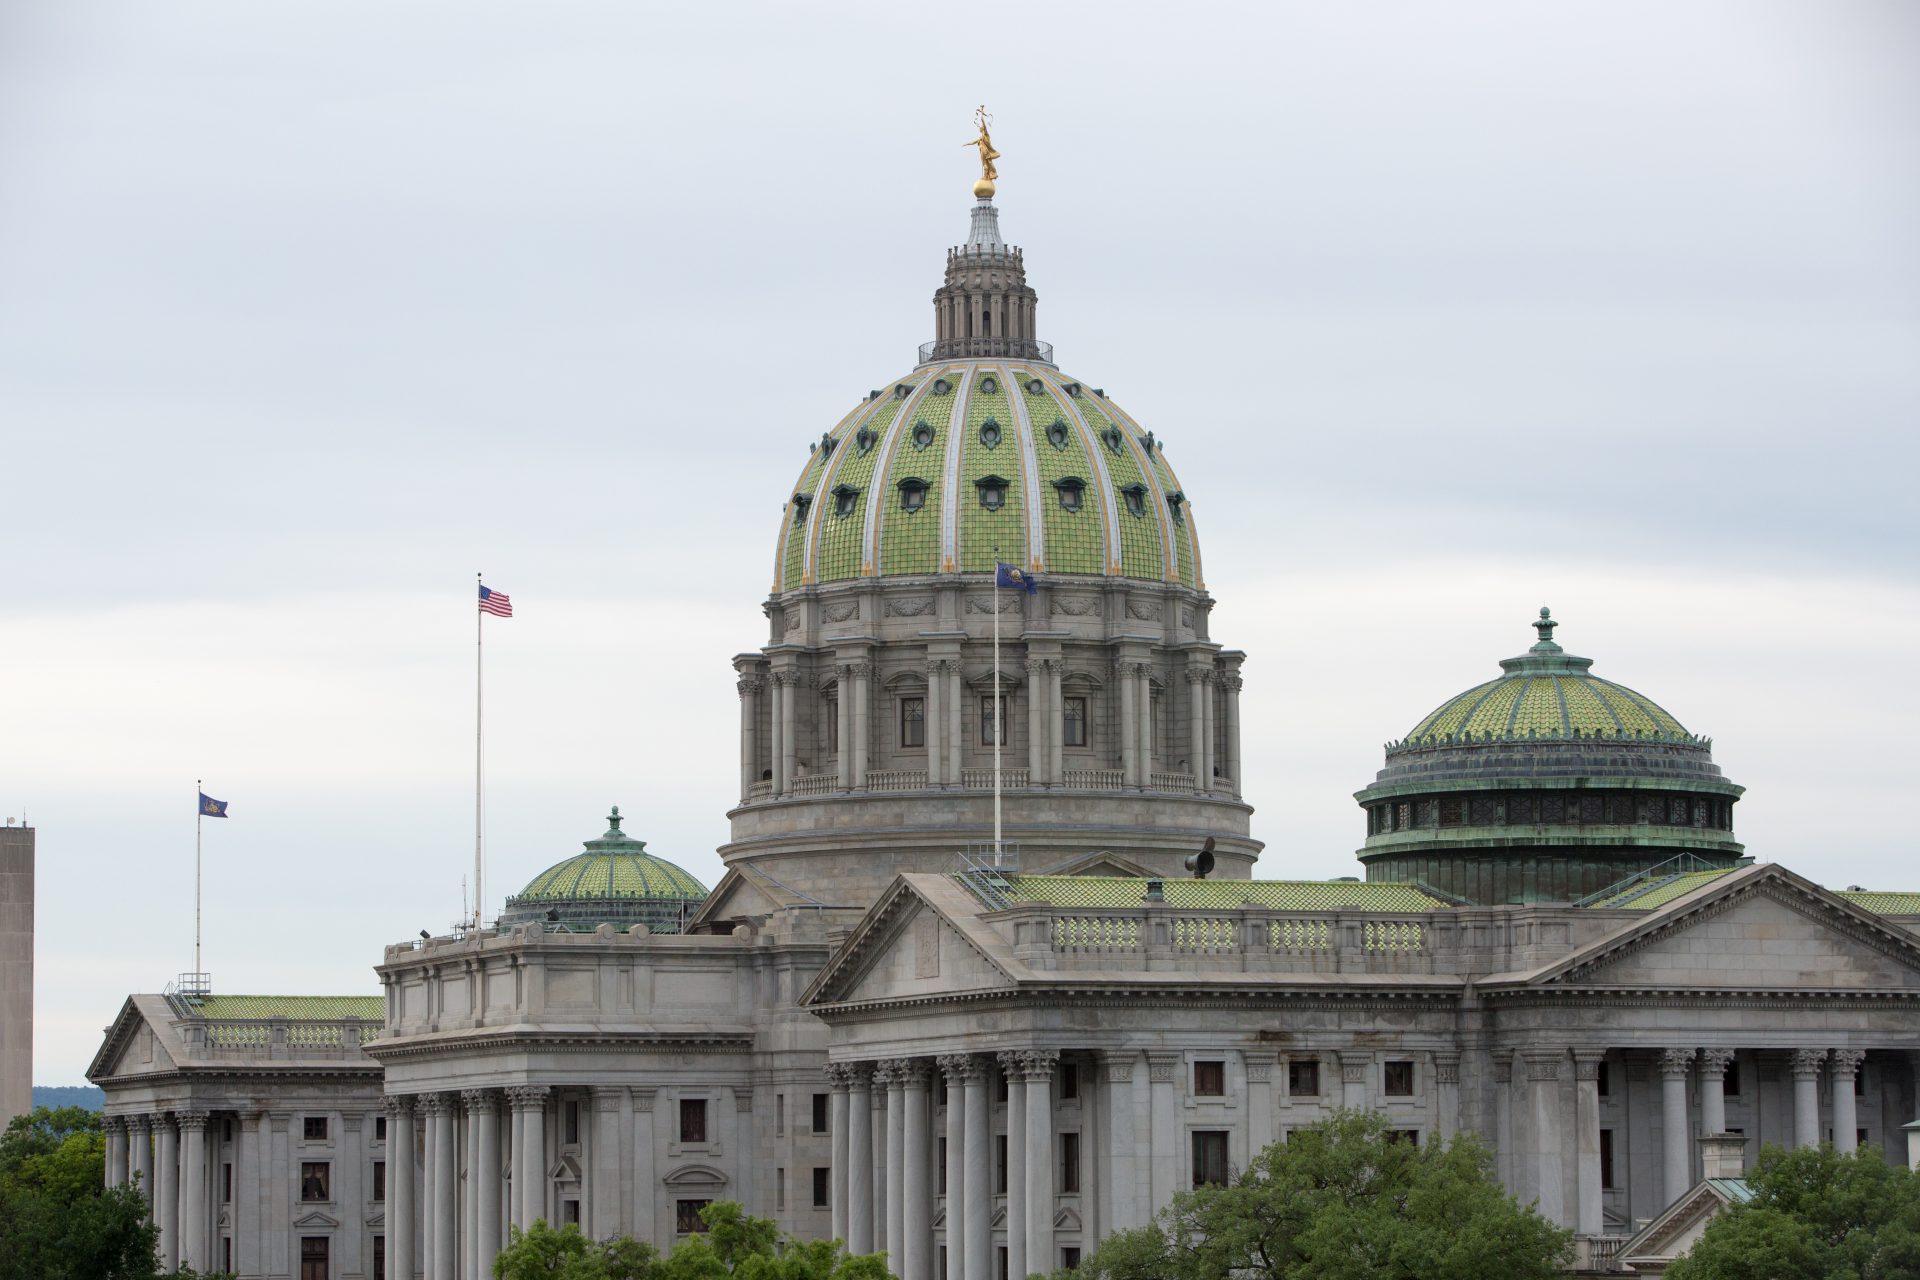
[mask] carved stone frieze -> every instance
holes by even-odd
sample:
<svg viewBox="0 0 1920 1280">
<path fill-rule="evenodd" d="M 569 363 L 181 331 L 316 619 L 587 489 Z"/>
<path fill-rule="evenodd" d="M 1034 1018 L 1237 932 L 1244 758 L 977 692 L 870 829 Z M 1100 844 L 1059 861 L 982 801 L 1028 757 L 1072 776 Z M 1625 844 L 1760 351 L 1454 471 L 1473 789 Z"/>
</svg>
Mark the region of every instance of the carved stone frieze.
<svg viewBox="0 0 1920 1280">
<path fill-rule="evenodd" d="M 1661 1074 L 1668 1078 L 1678 1077 L 1684 1078 L 1695 1057 L 1695 1049 L 1669 1048 L 1661 1052 L 1659 1061 Z"/>
<path fill-rule="evenodd" d="M 1159 603 L 1149 600 L 1130 599 L 1127 604 L 1127 611 L 1129 616 L 1135 619 L 1146 621 L 1159 621 L 1162 616 L 1162 611 Z"/>
<path fill-rule="evenodd" d="M 968 596 L 967 601 L 967 610 L 969 614 L 993 615 L 995 611 L 995 596 Z M 1018 593 L 1010 594 L 997 593 L 1001 595 L 998 601 L 998 612 L 1002 615 L 1019 615 L 1023 609 Z"/>
<path fill-rule="evenodd" d="M 1084 617 L 1102 617 L 1102 603 L 1098 597 L 1084 596 L 1054 597 L 1050 605 L 1050 612 L 1057 616 Z"/>
<path fill-rule="evenodd" d="M 935 611 L 935 602 L 932 596 L 923 597 L 895 597 L 887 600 L 885 606 L 886 615 L 892 617 L 916 617 L 932 615 Z"/>
<path fill-rule="evenodd" d="M 860 600 L 854 599 L 834 602 L 825 605 L 823 612 L 824 621 L 828 623 L 842 623 L 860 618 Z"/>
</svg>

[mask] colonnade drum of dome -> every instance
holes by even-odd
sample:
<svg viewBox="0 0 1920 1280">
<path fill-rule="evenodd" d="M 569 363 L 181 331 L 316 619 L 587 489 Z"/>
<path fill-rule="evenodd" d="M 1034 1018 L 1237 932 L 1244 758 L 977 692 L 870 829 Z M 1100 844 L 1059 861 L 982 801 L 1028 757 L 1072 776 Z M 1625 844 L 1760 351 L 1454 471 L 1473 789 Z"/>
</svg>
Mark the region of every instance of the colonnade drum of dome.
<svg viewBox="0 0 1920 1280">
<path fill-rule="evenodd" d="M 1367 840 L 1359 852 L 1369 880 L 1413 882 L 1469 903 L 1577 901 L 1642 875 L 1734 867 L 1745 862 L 1743 846 L 1733 839 L 1732 809 L 1744 789 L 1726 780 L 1711 756 L 1711 741 L 1691 734 L 1663 707 L 1634 690 L 1591 675 L 1592 660 L 1567 654 L 1551 637 L 1557 624 L 1545 608 L 1533 625 L 1540 638 L 1525 654 L 1501 661 L 1502 676 L 1447 700 L 1386 750 L 1386 766 L 1356 798 L 1366 812 Z"/>
</svg>

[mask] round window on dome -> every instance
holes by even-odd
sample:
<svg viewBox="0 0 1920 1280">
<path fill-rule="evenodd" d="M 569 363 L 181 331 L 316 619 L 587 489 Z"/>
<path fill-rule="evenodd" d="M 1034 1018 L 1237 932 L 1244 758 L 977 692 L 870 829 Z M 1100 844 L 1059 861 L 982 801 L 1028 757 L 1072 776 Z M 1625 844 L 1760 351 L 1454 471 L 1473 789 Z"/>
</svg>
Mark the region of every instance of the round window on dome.
<svg viewBox="0 0 1920 1280">
<path fill-rule="evenodd" d="M 991 450 L 997 447 L 1002 437 L 1001 427 L 994 418 L 988 417 L 980 428 L 979 438 L 983 446 Z"/>
<path fill-rule="evenodd" d="M 1037 378 L 1032 378 L 1026 384 L 1026 390 L 1029 394 L 1036 395 L 1041 395 L 1044 391 L 1044 385 L 1041 380 Z"/>
<path fill-rule="evenodd" d="M 933 429 L 924 419 L 916 422 L 911 435 L 911 441 L 914 449 L 924 449 L 930 446 L 933 442 L 935 434 Z"/>
<path fill-rule="evenodd" d="M 1047 428 L 1047 439 L 1050 444 L 1057 449 L 1063 450 L 1068 446 L 1069 435 L 1067 425 L 1063 420 L 1056 418 L 1052 424 Z"/>
<path fill-rule="evenodd" d="M 1120 429 L 1114 425 L 1110 425 L 1100 436 L 1111 452 L 1117 454 L 1122 451 L 1123 439 Z"/>
<path fill-rule="evenodd" d="M 945 396 L 951 393 L 952 385 L 946 378 L 941 378 L 934 381 L 931 389 L 933 394 L 937 396 Z"/>
<path fill-rule="evenodd" d="M 983 376 L 977 385 L 981 393 L 987 395 L 995 395 L 999 390 L 997 379 L 991 376 Z"/>
</svg>

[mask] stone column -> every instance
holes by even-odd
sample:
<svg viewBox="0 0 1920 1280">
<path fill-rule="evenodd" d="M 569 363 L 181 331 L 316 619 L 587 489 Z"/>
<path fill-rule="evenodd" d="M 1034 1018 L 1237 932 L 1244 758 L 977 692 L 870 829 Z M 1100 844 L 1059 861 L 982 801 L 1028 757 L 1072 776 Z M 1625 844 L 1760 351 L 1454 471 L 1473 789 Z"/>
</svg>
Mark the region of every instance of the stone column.
<svg viewBox="0 0 1920 1280">
<path fill-rule="evenodd" d="M 1700 1050 L 1699 1063 L 1700 1093 L 1700 1126 L 1702 1134 L 1711 1135 L 1723 1134 L 1727 1131 L 1725 1105 L 1724 1078 L 1726 1069 L 1736 1056 L 1734 1050 L 1709 1048 Z"/>
<path fill-rule="evenodd" d="M 852 722 L 853 693 L 851 686 L 850 665 L 843 663 L 836 666 L 836 690 L 835 703 L 837 787 L 843 790 L 850 789 L 854 784 Z"/>
<path fill-rule="evenodd" d="M 1460 1066 L 1461 1054 L 1457 1051 L 1436 1051 L 1433 1056 L 1436 1087 L 1436 1133 L 1441 1140 L 1449 1140 L 1457 1134 L 1459 1127 L 1460 1105 Z"/>
<path fill-rule="evenodd" d="M 387 1162 L 387 1273 L 390 1280 L 414 1280 L 414 1263 L 417 1205 L 414 1174 L 414 1115 L 410 1098 L 390 1094 L 384 1100 L 388 1121 Z"/>
<path fill-rule="evenodd" d="M 756 676 L 742 676 L 737 682 L 741 711 L 740 737 L 741 781 L 741 799 L 745 801 L 759 777 L 757 741 L 758 707 L 759 694 L 765 683 Z"/>
<path fill-rule="evenodd" d="M 852 707 L 853 749 L 853 770 L 852 787 L 865 790 L 868 770 L 871 717 L 869 712 L 870 690 L 874 669 L 872 662 L 862 661 L 852 665 L 854 702 Z M 842 786 L 848 785 L 843 777 Z"/>
<path fill-rule="evenodd" d="M 622 1090 L 611 1087 L 597 1086 L 592 1089 L 593 1128 L 591 1153 L 592 1181 L 589 1190 L 592 1216 L 589 1225 L 594 1238 L 604 1240 L 630 1231 L 622 1219 L 622 1202 L 620 1143 Z"/>
<path fill-rule="evenodd" d="M 885 1233 L 889 1269 L 904 1280 L 917 1280 L 906 1276 L 904 1269 L 906 1252 L 905 1177 L 907 1158 L 905 1147 L 905 1093 L 911 1062 L 906 1059 L 889 1059 L 883 1065 L 886 1082 L 886 1162 Z"/>
<path fill-rule="evenodd" d="M 1203 719 L 1201 738 L 1203 748 L 1201 790 L 1212 792 L 1218 789 L 1214 779 L 1215 768 L 1217 764 L 1216 731 L 1216 704 L 1215 688 L 1216 674 L 1210 666 L 1203 674 L 1203 699 L 1202 703 Z"/>
<path fill-rule="evenodd" d="M 1341 1050 L 1338 1055 L 1342 1072 L 1342 1107 L 1349 1109 L 1368 1109 L 1372 1104 L 1370 1080 L 1373 1063 L 1373 1054 L 1369 1051 Z"/>
<path fill-rule="evenodd" d="M 1820 1140 L 1818 1077 L 1826 1055 L 1824 1050 L 1803 1049 L 1792 1052 L 1791 1067 L 1794 1084 L 1794 1148 L 1819 1146 Z"/>
<path fill-rule="evenodd" d="M 1830 1079 L 1833 1144 L 1836 1151 L 1845 1154 L 1855 1152 L 1858 1146 L 1856 1097 L 1854 1092 L 1856 1075 L 1865 1052 L 1849 1049 L 1838 1049 L 1833 1052 Z"/>
<path fill-rule="evenodd" d="M 1151 787 L 1154 759 L 1151 663 L 1134 663 L 1137 682 L 1135 701 L 1137 717 L 1136 742 L 1140 761 L 1139 770 L 1141 787 Z"/>
<path fill-rule="evenodd" d="M 847 1249 L 855 1255 L 873 1252 L 872 1176 L 874 1172 L 870 1156 L 871 1097 L 870 1092 L 872 1065 L 856 1063 L 848 1066 L 847 1127 Z"/>
<path fill-rule="evenodd" d="M 948 665 L 948 693 L 946 709 L 948 738 L 948 750 L 945 762 L 947 784 L 955 786 L 961 783 L 964 744 L 962 712 L 963 702 L 962 662 L 955 660 Z"/>
<path fill-rule="evenodd" d="M 1102 1052 L 1100 1059 L 1105 1084 L 1104 1113 L 1108 1137 L 1106 1151 L 1109 1164 L 1109 1182 L 1111 1201 L 1111 1230 L 1127 1230 L 1141 1224 L 1137 1211 L 1138 1161 L 1134 1130 L 1137 1109 L 1133 1100 L 1133 1079 L 1138 1059 L 1137 1051 Z"/>
<path fill-rule="evenodd" d="M 1692 1185 L 1690 1166 L 1690 1126 L 1687 1102 L 1687 1072 L 1694 1055 L 1693 1049 L 1675 1049 L 1662 1050 L 1659 1062 L 1661 1081 L 1663 1145 L 1663 1174 L 1662 1203 L 1669 1206 Z"/>
<path fill-rule="evenodd" d="M 486 1089 L 468 1101 L 469 1123 L 477 1126 L 478 1134 L 474 1149 L 476 1158 L 468 1173 L 469 1195 L 477 1201 L 477 1233 L 476 1274 L 484 1280 L 491 1280 L 495 1257 L 504 1242 L 501 1184 L 502 1159 L 498 1094 Z"/>
<path fill-rule="evenodd" d="M 242 1111 L 240 1115 L 235 1164 L 235 1202 L 234 1207 L 235 1273 L 242 1275 L 253 1275 L 262 1272 L 263 1218 L 262 1192 L 264 1176 L 263 1114 L 255 1111 Z M 396 1280 L 414 1280 L 415 1270 L 393 1271 L 389 1274 Z"/>
<path fill-rule="evenodd" d="M 1052 1116 L 1052 1078 L 1060 1055 L 1057 1049 L 1040 1049 L 1021 1052 L 1025 1094 L 1025 1131 L 1024 1148 L 1028 1205 L 1026 1215 L 1026 1264 L 1028 1271 L 1049 1274 L 1055 1269 L 1054 1224 L 1055 1197 L 1053 1171 L 1054 1131 Z"/>
<path fill-rule="evenodd" d="M 1495 1126 L 1496 1164 L 1498 1175 L 1510 1194 L 1518 1195 L 1521 1188 L 1517 1170 L 1513 1117 L 1512 1056 L 1510 1051 L 1496 1050 L 1489 1056 L 1495 1091 Z"/>
<path fill-rule="evenodd" d="M 945 1151 L 945 1230 L 948 1280 L 963 1280 L 966 1274 L 965 1222 L 966 1218 L 966 1083 L 971 1070 L 971 1058 L 966 1055 L 943 1055 L 936 1061 L 946 1083 Z"/>
<path fill-rule="evenodd" d="M 104 1174 L 104 1186 L 109 1189 L 125 1184 L 127 1179 L 128 1147 L 126 1124 L 120 1116 L 107 1115 L 102 1118 L 102 1126 L 106 1136 L 106 1152 Z"/>
<path fill-rule="evenodd" d="M 457 1273 L 457 1220 L 456 1113 L 453 1095 L 449 1093 L 428 1094 L 430 1116 L 429 1135 L 432 1143 L 429 1171 L 432 1254 L 430 1280 L 455 1280 Z"/>
<path fill-rule="evenodd" d="M 208 1270 L 212 1261 L 208 1244 L 208 1194 L 207 1127 L 209 1116 L 205 1110 L 188 1110 L 178 1114 L 181 1137 L 179 1237 L 179 1254 L 181 1265 L 191 1264 L 196 1270 Z"/>
<path fill-rule="evenodd" d="M 1047 781 L 1055 786 L 1064 783 L 1064 705 L 1062 689 L 1063 663 L 1061 659 L 1050 659 L 1047 664 L 1047 690 L 1049 754 Z"/>
<path fill-rule="evenodd" d="M 992 1122 L 989 1088 L 990 1067 L 984 1059 L 968 1055 L 963 1070 L 965 1088 L 962 1214 L 964 1280 L 991 1280 L 992 1274 L 991 1220 L 993 1187 L 991 1178 Z M 948 1280 L 963 1280 L 950 1267 Z"/>
<path fill-rule="evenodd" d="M 160 1114 L 155 1116 L 156 1140 L 155 1214 L 159 1229 L 158 1250 L 164 1272 L 177 1270 L 179 1262 L 179 1187 L 178 1132 L 172 1114 Z"/>
<path fill-rule="evenodd" d="M 1242 777 L 1240 705 L 1240 696 L 1243 685 L 1242 677 L 1237 674 L 1227 675 L 1224 681 L 1227 693 L 1225 710 L 1226 722 L 1226 759 L 1225 771 L 1231 781 L 1230 793 L 1237 797 L 1244 793 L 1244 784 Z"/>
<path fill-rule="evenodd" d="M 1531 1129 L 1531 1164 L 1539 1213 L 1562 1227 L 1571 1225 L 1566 1203 L 1562 1159 L 1564 1150 L 1560 1109 L 1560 1071 L 1567 1052 L 1563 1049 L 1524 1051 L 1529 1090 Z"/>
<path fill-rule="evenodd" d="M 890 1071 L 885 1061 L 875 1064 L 872 1083 L 869 1149 L 873 1177 L 871 1194 L 873 1250 L 886 1250 L 889 1246 L 888 1223 L 888 1182 L 893 1169 L 888 1162 L 887 1099 Z M 897 1258 L 888 1260 L 890 1268 L 897 1265 Z"/>
<path fill-rule="evenodd" d="M 457 1135 L 457 1169 L 461 1243 L 459 1272 L 468 1280 L 489 1280 L 490 1274 L 483 1276 L 476 1266 L 481 1247 L 480 1203 L 485 1199 L 479 1138 L 479 1113 L 487 1104 L 486 1090 L 468 1089 L 459 1092 L 460 1111 L 456 1113 Z"/>
<path fill-rule="evenodd" d="M 1246 1157 L 1247 1164 L 1277 1138 L 1276 1127 L 1273 1117 L 1274 1103 L 1272 1076 L 1277 1054 L 1271 1052 L 1243 1051 L 1242 1058 L 1247 1080 L 1247 1100 L 1248 1146 Z"/>
<path fill-rule="evenodd" d="M 1193 775 L 1195 792 L 1205 791 L 1209 781 L 1206 776 L 1206 743 L 1204 738 L 1206 685 L 1206 673 L 1201 669 L 1189 666 L 1185 672 L 1189 692 L 1188 763 Z"/>
<path fill-rule="evenodd" d="M 518 1145 L 513 1154 L 514 1201 L 517 1207 L 517 1218 L 524 1231 L 538 1220 L 547 1220 L 546 1194 L 547 1178 L 545 1131 L 545 1108 L 550 1089 L 544 1086 L 518 1086 L 507 1090 L 511 1105 L 520 1113 L 517 1129 Z"/>
<path fill-rule="evenodd" d="M 1177 1187 L 1176 1173 L 1188 1163 L 1177 1148 L 1180 1127 L 1180 1104 L 1176 1079 L 1183 1065 L 1183 1056 L 1178 1052 L 1148 1051 L 1150 1155 L 1149 1213 L 1157 1212 L 1169 1202 Z"/>
<path fill-rule="evenodd" d="M 830 1231 L 833 1239 L 845 1243 L 847 1239 L 848 1177 L 848 1072 L 841 1064 L 830 1063 L 823 1069 L 829 1085 L 830 1184 Z"/>
<path fill-rule="evenodd" d="M 633 1155 L 635 1192 L 630 1208 L 633 1235 L 638 1239 L 663 1245 L 656 1212 L 659 1200 L 659 1187 L 655 1174 L 657 1149 L 654 1118 L 655 1088 L 633 1087 L 630 1091 L 634 1118 Z"/>
<path fill-rule="evenodd" d="M 1119 710 L 1122 772 L 1122 783 L 1127 786 L 1139 786 L 1139 753 L 1137 743 L 1138 720 L 1135 708 L 1136 690 L 1131 663 L 1115 662 L 1112 668 L 1119 688 L 1120 704 Z"/>
<path fill-rule="evenodd" d="M 146 1115 L 135 1115 L 126 1118 L 129 1152 L 129 1178 L 136 1182 L 149 1207 L 149 1221 L 157 1221 L 157 1199 L 154 1181 L 153 1138 L 153 1117 Z"/>
<path fill-rule="evenodd" d="M 1576 1049 L 1574 1053 L 1575 1073 L 1575 1127 L 1574 1146 L 1576 1154 L 1577 1192 L 1576 1231 L 1584 1235 L 1600 1235 L 1604 1227 L 1604 1206 L 1600 1156 L 1600 1110 L 1597 1078 L 1606 1051 L 1598 1049 Z"/>
<path fill-rule="evenodd" d="M 1007 1150 L 1007 1186 L 1004 1221 L 1006 1234 L 1009 1276 L 1025 1276 L 1035 1269 L 1026 1263 L 1028 1195 L 1026 1185 L 1025 1145 L 1026 1135 L 1025 1108 L 1026 1100 L 1020 1054 L 1016 1050 L 997 1054 L 999 1069 L 1007 1081 L 1006 1126 Z"/>
<path fill-rule="evenodd" d="M 927 683 L 927 697 L 923 727 L 926 742 L 927 778 L 929 787 L 941 787 L 945 782 L 942 757 L 944 730 L 943 706 L 944 702 L 944 663 L 938 660 L 929 660 L 926 665 Z"/>
<path fill-rule="evenodd" d="M 1031 656 L 1025 659 L 1026 675 L 1029 785 L 1038 786 L 1046 782 L 1046 764 L 1049 755 L 1046 728 L 1045 660 Z"/>
<path fill-rule="evenodd" d="M 784 707 L 788 694 L 782 672 L 774 671 L 769 674 L 769 736 L 770 740 L 769 761 L 770 782 L 769 795 L 777 797 L 786 791 Z"/>
<path fill-rule="evenodd" d="M 904 1111 L 904 1163 L 895 1180 L 903 1184 L 904 1258 L 903 1280 L 934 1280 L 932 1264 L 932 1195 L 929 1176 L 933 1155 L 930 1134 L 930 1107 L 929 1068 L 925 1060 L 909 1060 L 902 1072 Z"/>
</svg>

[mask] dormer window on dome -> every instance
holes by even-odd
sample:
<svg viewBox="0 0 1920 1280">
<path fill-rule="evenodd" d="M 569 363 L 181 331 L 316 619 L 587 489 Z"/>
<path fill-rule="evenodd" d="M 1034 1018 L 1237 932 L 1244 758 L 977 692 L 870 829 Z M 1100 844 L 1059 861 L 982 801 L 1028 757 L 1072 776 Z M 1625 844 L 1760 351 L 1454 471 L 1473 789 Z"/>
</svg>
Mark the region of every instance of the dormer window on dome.
<svg viewBox="0 0 1920 1280">
<path fill-rule="evenodd" d="M 1049 443 L 1057 449 L 1063 450 L 1067 447 L 1069 439 L 1069 430 L 1064 420 L 1057 418 L 1047 427 L 1046 436 Z"/>
<path fill-rule="evenodd" d="M 993 395 L 998 393 L 999 387 L 997 379 L 989 374 L 980 378 L 977 385 L 980 392 L 985 395 Z"/>
<path fill-rule="evenodd" d="M 1101 438 L 1112 453 L 1119 454 L 1122 450 L 1124 441 L 1119 426 L 1110 424 L 1101 434 Z"/>
<path fill-rule="evenodd" d="M 1131 484 L 1120 489 L 1128 513 L 1137 518 L 1146 516 L 1146 491 L 1144 486 L 1139 484 Z"/>
<path fill-rule="evenodd" d="M 1039 378 L 1032 378 L 1025 384 L 1025 388 L 1028 394 L 1035 395 L 1040 395 L 1044 393 L 1044 384 Z"/>
<path fill-rule="evenodd" d="M 1176 490 L 1165 495 L 1170 515 L 1176 525 L 1184 525 L 1184 506 L 1185 500 L 1183 492 Z"/>
<path fill-rule="evenodd" d="M 934 396 L 945 396 L 951 393 L 953 385 L 948 379 L 940 378 L 934 381 L 931 389 Z"/>
<path fill-rule="evenodd" d="M 979 438 L 983 446 L 990 450 L 996 448 L 1001 441 L 1002 433 L 1000 425 L 994 417 L 988 417 L 980 427 Z"/>
<path fill-rule="evenodd" d="M 980 505 L 990 511 L 998 511 L 1006 504 L 1008 490 L 1008 481 L 996 475 L 990 475 L 976 481 Z"/>
<path fill-rule="evenodd" d="M 857 433 L 855 439 L 858 456 L 865 456 L 879 439 L 878 434 L 868 427 L 863 425 Z"/>
<path fill-rule="evenodd" d="M 791 499 L 792 521 L 795 526 L 803 525 L 812 502 L 812 495 L 808 493 L 802 493 L 796 492 Z"/>
<path fill-rule="evenodd" d="M 916 422 L 911 434 L 911 444 L 917 450 L 923 450 L 933 443 L 935 436 L 934 428 L 923 419 Z"/>
<path fill-rule="evenodd" d="M 834 512 L 837 517 L 848 517 L 854 514 L 857 507 L 861 489 L 841 483 L 834 488 Z"/>
<path fill-rule="evenodd" d="M 1072 512 L 1081 510 L 1083 503 L 1084 481 L 1078 477 L 1068 475 L 1053 482 L 1062 509 Z"/>
<path fill-rule="evenodd" d="M 906 512 L 917 512 L 924 507 L 929 487 L 928 481 L 917 477 L 908 477 L 901 480 L 898 485 L 901 509 Z"/>
</svg>

